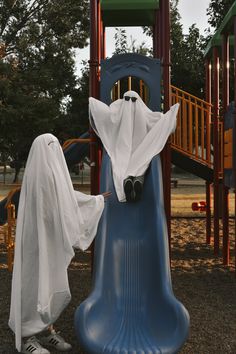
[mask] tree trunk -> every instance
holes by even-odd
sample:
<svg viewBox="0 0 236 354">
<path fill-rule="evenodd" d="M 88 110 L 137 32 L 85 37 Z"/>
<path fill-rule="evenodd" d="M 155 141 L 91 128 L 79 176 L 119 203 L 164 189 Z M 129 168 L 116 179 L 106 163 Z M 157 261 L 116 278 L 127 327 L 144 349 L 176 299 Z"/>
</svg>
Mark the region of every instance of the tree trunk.
<svg viewBox="0 0 236 354">
<path fill-rule="evenodd" d="M 15 173 L 13 181 L 13 183 L 16 183 L 18 181 L 18 177 L 21 167 L 20 166 L 16 166 L 15 169 Z"/>
</svg>

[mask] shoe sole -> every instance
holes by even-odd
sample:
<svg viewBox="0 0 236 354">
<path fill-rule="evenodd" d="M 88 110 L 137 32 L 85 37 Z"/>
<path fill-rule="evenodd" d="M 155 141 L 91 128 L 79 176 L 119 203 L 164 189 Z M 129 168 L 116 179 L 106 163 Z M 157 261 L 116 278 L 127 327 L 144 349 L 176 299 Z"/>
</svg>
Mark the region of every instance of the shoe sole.
<svg viewBox="0 0 236 354">
<path fill-rule="evenodd" d="M 43 343 L 44 346 L 49 348 L 52 349 L 57 350 L 59 352 L 70 352 L 72 349 L 72 347 L 71 347 L 67 349 L 62 348 L 60 349 L 55 346 L 55 345 L 48 343 Z"/>
</svg>

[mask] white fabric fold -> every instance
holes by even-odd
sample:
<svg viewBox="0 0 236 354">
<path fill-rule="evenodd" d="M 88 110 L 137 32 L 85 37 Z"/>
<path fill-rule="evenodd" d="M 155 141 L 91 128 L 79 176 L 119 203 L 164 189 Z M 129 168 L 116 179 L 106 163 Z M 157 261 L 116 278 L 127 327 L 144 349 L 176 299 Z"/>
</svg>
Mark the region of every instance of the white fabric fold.
<svg viewBox="0 0 236 354">
<path fill-rule="evenodd" d="M 139 95 L 133 91 L 127 91 L 124 95 L 124 99 L 119 99 L 115 101 L 109 106 L 94 98 L 90 97 L 89 101 L 90 123 L 96 133 L 100 138 L 107 152 L 111 159 L 114 183 L 118 199 L 121 202 L 126 201 L 123 186 L 123 180 L 129 176 L 139 176 L 144 174 L 152 158 L 161 152 L 170 134 L 175 131 L 176 123 L 176 118 L 179 106 L 178 103 L 172 106 L 169 111 L 164 114 L 160 112 L 153 112 L 146 106 Z M 125 96 L 131 97 L 126 101 Z M 132 97 L 136 98 L 135 102 L 132 101 Z"/>
<path fill-rule="evenodd" d="M 67 271 L 68 266 L 74 254 L 73 246 L 84 250 L 89 247 L 95 236 L 97 228 L 104 206 L 104 196 L 88 196 L 74 190 L 61 147 L 56 137 L 50 134 L 43 134 L 35 139 L 32 145 L 27 162 L 21 189 L 16 232 L 16 239 L 12 285 L 9 325 L 15 333 L 17 351 L 21 351 L 21 338 L 33 335 L 45 329 L 56 320 L 71 299 Z"/>
</svg>

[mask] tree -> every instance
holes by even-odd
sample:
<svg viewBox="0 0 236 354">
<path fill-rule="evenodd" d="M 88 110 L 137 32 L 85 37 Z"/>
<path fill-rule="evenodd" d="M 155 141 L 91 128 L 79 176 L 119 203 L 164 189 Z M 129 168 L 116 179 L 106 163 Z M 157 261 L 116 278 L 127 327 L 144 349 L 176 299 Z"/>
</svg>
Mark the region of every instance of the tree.
<svg viewBox="0 0 236 354">
<path fill-rule="evenodd" d="M 208 23 L 215 29 L 217 29 L 221 23 L 228 11 L 235 1 L 233 0 L 211 0 L 209 6 L 207 10 L 208 19 Z"/>
<path fill-rule="evenodd" d="M 65 109 L 68 105 L 69 98 L 75 91 L 77 83 L 75 75 L 74 48 L 83 48 L 87 43 L 89 25 L 88 12 L 88 0 L 70 0 L 66 1 L 58 0 L 13 0 L 2 0 L 0 4 L 0 63 L 1 67 L 0 84 L 0 148 L 6 149 L 17 166 L 21 165 L 26 158 L 31 144 L 34 138 L 42 132 L 55 132 L 66 115 Z"/>
<path fill-rule="evenodd" d="M 171 68 L 171 76 L 172 84 L 179 87 L 179 88 L 183 88 L 182 82 L 183 76 L 183 72 L 184 54 L 185 56 L 184 49 L 184 44 L 183 27 L 181 23 L 181 18 L 178 9 L 178 0 L 170 1 L 170 20 L 171 24 L 170 29 L 170 41 L 171 61 L 172 65 Z"/>
<path fill-rule="evenodd" d="M 199 29 L 197 28 L 195 24 L 190 27 L 188 36 L 183 34 L 183 26 L 181 22 L 181 17 L 178 8 L 179 0 L 172 0 L 170 3 L 170 19 L 171 23 L 170 30 L 170 40 L 171 62 L 171 80 L 172 84 L 196 96 L 203 97 L 204 87 L 204 60 L 203 55 L 205 43 L 204 37 L 200 35 Z M 144 32 L 151 36 L 153 35 L 151 28 L 145 27 Z"/>
<path fill-rule="evenodd" d="M 66 1 L 60 0 L 34 0 L 30 1 L 26 0 L 2 0 L 0 3 L 0 41 L 5 53 L 3 57 L 7 57 L 12 54 L 17 56 L 18 52 L 22 52 L 23 46 L 25 51 L 31 54 L 44 49 L 46 44 L 53 39 L 54 44 L 62 44 L 64 48 L 82 48 L 87 44 L 89 22 L 88 11 L 89 7 L 88 0 L 70 0 Z"/>
<path fill-rule="evenodd" d="M 116 31 L 114 36 L 115 42 L 115 50 L 113 54 L 123 54 L 128 52 L 128 48 L 127 35 L 126 30 L 122 28 L 115 28 Z"/>
<path fill-rule="evenodd" d="M 113 54 L 137 53 L 139 54 L 146 55 L 151 55 L 151 50 L 146 45 L 144 41 L 141 44 L 137 44 L 137 41 L 131 35 L 128 42 L 128 40 L 126 30 L 123 28 L 116 28 L 116 31 L 114 36 L 115 42 L 115 50 Z"/>
<path fill-rule="evenodd" d="M 179 76 L 175 75 L 175 70 L 173 74 L 173 83 L 178 80 L 177 85 L 180 88 L 192 94 L 201 98 L 204 98 L 205 79 L 204 58 L 204 47 L 205 43 L 204 41 L 204 37 L 200 35 L 199 30 L 194 23 L 189 29 L 189 34 L 185 36 L 182 45 L 182 50 L 183 50 L 181 58 L 182 60 L 181 65 L 178 72 Z M 173 63 L 174 71 L 176 66 Z"/>
<path fill-rule="evenodd" d="M 88 130 L 89 126 L 88 111 L 89 83 L 89 67 L 88 62 L 84 61 L 83 64 L 84 65 L 81 73 L 81 77 L 79 78 L 77 83 L 77 87 L 71 92 L 70 99 L 67 103 L 66 114 L 58 120 L 56 129 L 58 133 L 56 134 L 63 140 L 64 140 L 70 137 L 78 137 Z"/>
</svg>

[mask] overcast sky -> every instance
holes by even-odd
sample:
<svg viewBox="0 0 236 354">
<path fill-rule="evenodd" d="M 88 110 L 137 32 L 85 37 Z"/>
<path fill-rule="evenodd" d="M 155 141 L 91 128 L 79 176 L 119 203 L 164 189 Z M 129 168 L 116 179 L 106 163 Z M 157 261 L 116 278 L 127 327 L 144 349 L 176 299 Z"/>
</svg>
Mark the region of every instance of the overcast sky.
<svg viewBox="0 0 236 354">
<path fill-rule="evenodd" d="M 182 20 L 183 27 L 183 31 L 186 35 L 188 33 L 188 29 L 194 22 L 200 30 L 203 35 L 205 29 L 208 27 L 207 21 L 206 10 L 209 4 L 210 0 L 179 0 L 179 10 Z M 136 39 L 136 43 L 142 43 L 144 40 L 147 45 L 152 46 L 151 39 L 143 34 L 142 28 L 134 27 L 125 27 L 129 40 L 131 35 L 133 39 Z M 114 51 L 114 38 L 115 28 L 106 28 L 106 53 L 109 58 Z M 81 61 L 89 58 L 89 47 L 79 51 L 77 57 L 77 63 L 78 71 L 80 71 L 81 65 Z"/>
<path fill-rule="evenodd" d="M 188 28 L 194 23 L 196 23 L 198 28 L 200 29 L 203 34 L 205 28 L 209 27 L 208 23 L 207 22 L 206 10 L 209 6 L 210 0 L 179 0 L 179 11 L 182 18 L 184 33 L 188 33 Z"/>
</svg>

